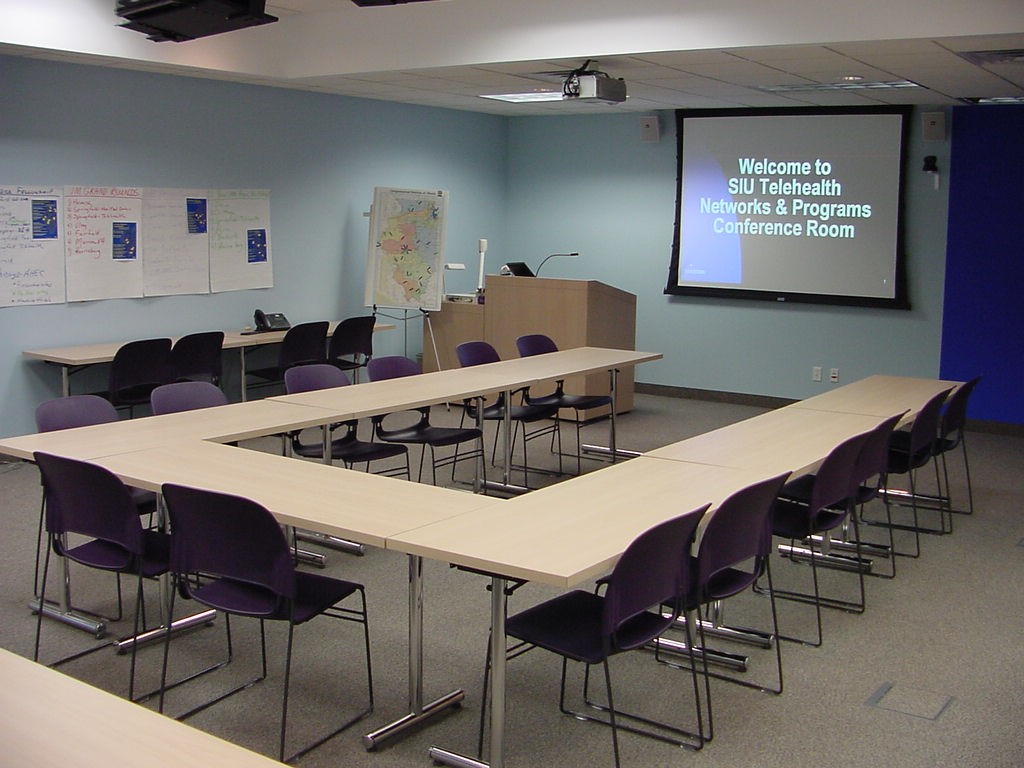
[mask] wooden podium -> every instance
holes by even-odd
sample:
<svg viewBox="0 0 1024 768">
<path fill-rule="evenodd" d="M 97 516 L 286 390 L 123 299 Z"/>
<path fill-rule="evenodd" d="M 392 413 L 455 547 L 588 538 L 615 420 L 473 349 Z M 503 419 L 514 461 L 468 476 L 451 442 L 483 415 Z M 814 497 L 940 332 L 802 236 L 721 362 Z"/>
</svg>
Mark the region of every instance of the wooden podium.
<svg viewBox="0 0 1024 768">
<path fill-rule="evenodd" d="M 515 342 L 518 336 L 534 333 L 542 333 L 552 338 L 560 350 L 589 346 L 634 350 L 635 345 L 636 299 L 634 295 L 597 281 L 487 275 L 485 287 L 485 305 L 445 302 L 441 311 L 430 315 L 430 326 L 424 324 L 423 367 L 425 371 L 437 370 L 437 364 L 429 332 L 432 326 L 441 368 L 459 367 L 454 348 L 462 342 L 482 339 L 492 344 L 503 359 L 519 357 Z M 576 394 L 608 394 L 610 386 L 609 375 L 603 373 L 582 377 L 571 377 L 565 381 L 565 392 Z M 627 412 L 633 407 L 633 368 L 620 371 L 617 380 L 617 412 Z M 582 414 L 586 420 L 603 415 L 606 408 Z M 539 395 L 550 389 L 542 386 L 536 389 Z M 572 411 L 565 411 L 564 418 L 574 418 Z"/>
</svg>

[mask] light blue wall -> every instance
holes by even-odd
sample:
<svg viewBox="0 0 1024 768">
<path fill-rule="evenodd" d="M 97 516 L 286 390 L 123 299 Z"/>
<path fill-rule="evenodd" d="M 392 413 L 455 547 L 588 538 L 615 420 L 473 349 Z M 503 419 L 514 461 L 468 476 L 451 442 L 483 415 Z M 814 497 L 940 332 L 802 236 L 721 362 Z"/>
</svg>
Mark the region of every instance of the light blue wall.
<svg viewBox="0 0 1024 768">
<path fill-rule="evenodd" d="M 504 228 L 507 128 L 504 118 L 283 90 L 0 56 L 0 182 L 8 184 L 80 184 L 175 187 L 255 187 L 271 189 L 271 224 L 275 285 L 273 289 L 190 296 L 105 301 L 0 309 L 0 436 L 34 431 L 33 410 L 39 401 L 59 394 L 57 369 L 22 359 L 21 349 L 78 344 L 218 328 L 238 329 L 250 323 L 254 307 L 285 312 L 293 323 L 362 313 L 369 210 L 375 185 L 449 190 L 448 260 L 476 263 L 478 237 L 488 237 L 500 250 Z M 378 351 L 402 354 L 405 346 L 401 329 L 376 335 Z M 76 380 L 76 391 L 105 386 L 100 367 Z M 408 323 L 410 354 L 420 349 L 421 320 Z M 466 287 L 453 282 L 452 290 L 473 290 L 477 275 L 465 273 Z M 224 387 L 237 391 L 232 369 Z"/>
<path fill-rule="evenodd" d="M 79 184 L 176 187 L 269 187 L 275 288 L 212 295 L 89 302 L 55 306 L 0 308 L 0 436 L 33 431 L 34 405 L 59 393 L 57 371 L 21 358 L 22 350 L 246 325 L 254 307 L 286 312 L 292 322 L 361 313 L 369 206 L 374 186 L 440 187 L 451 192 L 447 260 L 466 262 L 468 270 L 449 274 L 448 290 L 469 293 L 476 285 L 477 239 L 488 238 L 487 270 L 493 273 L 504 261 L 521 260 L 536 266 L 549 252 L 580 251 L 580 259 L 553 259 L 544 267 L 544 276 L 598 279 L 638 295 L 638 347 L 664 352 L 666 358 L 637 372 L 640 382 L 785 397 L 806 397 L 831 386 L 810 382 L 811 366 L 839 367 L 842 383 L 876 372 L 928 376 L 938 373 L 946 225 L 946 193 L 918 170 L 923 154 L 937 154 L 940 168 L 949 167 L 947 142 L 922 142 L 913 119 L 907 209 L 911 312 L 690 299 L 663 295 L 670 253 L 675 191 L 675 148 L 672 114 L 661 114 L 662 139 L 654 144 L 641 141 L 638 115 L 507 118 L 259 87 L 0 56 L 0 182 L 11 184 Z M 378 353 L 405 352 L 402 330 L 377 335 Z M 104 386 L 99 368 L 82 376 L 77 389 Z M 408 352 L 419 352 L 419 320 L 408 323 Z"/>
<path fill-rule="evenodd" d="M 814 395 L 834 385 L 811 382 L 811 366 L 840 369 L 840 384 L 875 373 L 934 376 L 938 373 L 946 224 L 946 191 L 933 189 L 931 176 L 919 171 L 923 154 L 937 154 L 940 169 L 948 167 L 948 142 L 922 142 L 917 112 L 912 120 L 907 193 L 907 249 L 911 311 L 883 310 L 664 296 L 673 231 L 676 165 L 674 115 L 665 112 L 661 117 L 662 136 L 658 143 L 642 142 L 638 115 L 513 119 L 510 123 L 509 241 L 517 259 L 536 264 L 545 253 L 579 250 L 579 259 L 552 259 L 545 268 L 544 276 L 602 280 L 638 296 L 637 348 L 665 353 L 662 361 L 645 365 L 636 373 L 639 382 L 792 398 Z"/>
</svg>

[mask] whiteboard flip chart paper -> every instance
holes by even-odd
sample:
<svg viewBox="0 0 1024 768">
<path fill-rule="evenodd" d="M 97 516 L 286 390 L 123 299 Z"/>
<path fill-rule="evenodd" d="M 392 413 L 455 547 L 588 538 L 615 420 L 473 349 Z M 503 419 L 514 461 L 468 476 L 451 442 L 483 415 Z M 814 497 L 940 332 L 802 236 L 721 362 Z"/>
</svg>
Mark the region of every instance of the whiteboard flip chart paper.
<svg viewBox="0 0 1024 768">
<path fill-rule="evenodd" d="M 144 290 L 145 296 L 155 296 L 210 293 L 208 200 L 210 194 L 208 190 L 196 190 L 147 188 L 143 190 L 142 203 L 143 226 L 142 235 Z"/>
<path fill-rule="evenodd" d="M 0 307 L 41 304 L 63 303 L 66 299 L 64 261 L 63 188 L 54 187 L 0 184 Z"/>
<path fill-rule="evenodd" d="M 233 190 L 211 190 L 209 201 L 209 233 L 210 287 L 212 292 L 273 287 L 273 275 L 270 228 L 270 190 L 237 189 Z"/>
<path fill-rule="evenodd" d="M 133 187 L 68 186 L 64 191 L 67 292 L 67 301 L 141 297 L 143 293 L 143 269 L 140 236 L 142 213 L 142 189 Z"/>
</svg>

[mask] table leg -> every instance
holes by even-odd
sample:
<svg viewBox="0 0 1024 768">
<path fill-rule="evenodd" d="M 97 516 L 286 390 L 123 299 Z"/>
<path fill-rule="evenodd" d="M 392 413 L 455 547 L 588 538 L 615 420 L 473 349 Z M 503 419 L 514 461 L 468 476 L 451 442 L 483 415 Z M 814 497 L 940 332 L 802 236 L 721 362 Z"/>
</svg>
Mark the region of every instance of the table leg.
<svg viewBox="0 0 1024 768">
<path fill-rule="evenodd" d="M 423 704 L 423 598 L 422 557 L 409 554 L 409 633 L 408 654 L 409 713 L 402 717 L 370 733 L 363 736 L 363 744 L 367 751 L 371 751 L 384 741 L 398 735 L 407 729 L 421 723 L 453 706 L 460 706 L 465 694 L 462 689 L 457 689 L 427 704 Z"/>
<path fill-rule="evenodd" d="M 602 446 L 587 444 L 583 445 L 580 450 L 584 453 L 597 454 L 610 457 L 613 463 L 619 458 L 631 458 L 639 456 L 640 452 L 622 449 L 617 446 L 616 422 L 617 414 L 617 381 L 618 369 L 611 369 L 609 373 L 610 379 L 610 394 L 611 400 L 609 424 L 609 442 L 607 446 Z"/>
<path fill-rule="evenodd" d="M 242 403 L 247 401 L 246 373 L 245 346 L 239 348 L 240 358 L 240 395 Z"/>
<path fill-rule="evenodd" d="M 429 757 L 437 764 L 442 764 L 458 768 L 504 768 L 504 733 L 506 702 L 506 645 L 505 622 L 507 613 L 506 580 L 499 576 L 492 576 L 491 591 L 491 665 L 490 708 L 490 746 L 489 763 L 436 747 L 430 747 Z"/>
<path fill-rule="evenodd" d="M 510 390 L 505 390 L 503 395 L 505 406 L 502 423 L 503 439 L 503 466 L 501 482 L 491 481 L 486 482 L 487 488 L 511 494 L 520 494 L 528 492 L 529 488 L 511 483 L 512 451 L 512 431 L 511 420 L 512 394 Z"/>
</svg>

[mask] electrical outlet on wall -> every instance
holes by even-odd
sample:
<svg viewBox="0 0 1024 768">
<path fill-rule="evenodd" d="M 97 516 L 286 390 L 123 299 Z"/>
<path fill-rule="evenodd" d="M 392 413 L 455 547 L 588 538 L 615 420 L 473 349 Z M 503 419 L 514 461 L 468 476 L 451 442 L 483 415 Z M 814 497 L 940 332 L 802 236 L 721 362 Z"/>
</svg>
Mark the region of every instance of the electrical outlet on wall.
<svg viewBox="0 0 1024 768">
<path fill-rule="evenodd" d="M 822 366 L 812 366 L 812 382 L 822 382 Z"/>
<path fill-rule="evenodd" d="M 839 380 L 839 368 L 831 368 L 830 370 L 829 379 L 831 383 L 837 383 Z"/>
</svg>

